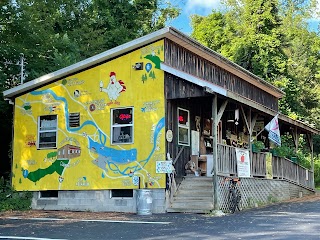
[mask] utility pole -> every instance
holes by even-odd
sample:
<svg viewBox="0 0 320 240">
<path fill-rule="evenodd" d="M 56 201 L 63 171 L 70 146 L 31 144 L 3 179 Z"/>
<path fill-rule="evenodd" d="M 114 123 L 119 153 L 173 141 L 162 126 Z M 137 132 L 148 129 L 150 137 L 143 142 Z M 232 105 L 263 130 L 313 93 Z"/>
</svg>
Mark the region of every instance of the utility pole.
<svg viewBox="0 0 320 240">
<path fill-rule="evenodd" d="M 20 67 L 20 84 L 23 84 L 25 79 L 25 72 L 24 63 L 25 65 L 24 59 L 25 61 L 24 55 L 22 52 L 20 55 L 20 59 L 17 63 L 13 63 L 10 61 L 5 61 L 4 64 L 7 65 L 16 65 Z"/>
<path fill-rule="evenodd" d="M 24 55 L 22 52 L 20 55 L 20 60 L 18 65 L 20 66 L 20 81 L 21 85 L 23 84 L 25 79 L 24 68 Z"/>
</svg>

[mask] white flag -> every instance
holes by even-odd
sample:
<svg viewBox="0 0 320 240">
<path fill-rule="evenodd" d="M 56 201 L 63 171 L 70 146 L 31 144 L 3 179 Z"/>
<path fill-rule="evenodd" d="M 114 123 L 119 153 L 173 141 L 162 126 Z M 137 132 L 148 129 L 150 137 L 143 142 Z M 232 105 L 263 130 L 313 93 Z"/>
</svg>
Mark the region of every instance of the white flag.
<svg viewBox="0 0 320 240">
<path fill-rule="evenodd" d="M 269 133 L 268 136 L 269 140 L 273 142 L 279 146 L 281 146 L 281 140 L 279 127 L 278 120 L 278 113 L 265 127 L 265 131 L 266 129 Z"/>
</svg>

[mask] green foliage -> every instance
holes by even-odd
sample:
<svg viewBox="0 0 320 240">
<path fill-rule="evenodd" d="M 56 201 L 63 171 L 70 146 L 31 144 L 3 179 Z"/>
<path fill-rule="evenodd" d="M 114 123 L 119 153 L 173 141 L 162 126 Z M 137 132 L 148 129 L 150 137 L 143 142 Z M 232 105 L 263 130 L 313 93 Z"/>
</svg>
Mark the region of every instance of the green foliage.
<svg viewBox="0 0 320 240">
<path fill-rule="evenodd" d="M 281 112 L 293 118 L 315 124 L 320 129 L 320 87 L 320 38 L 319 33 L 308 31 L 307 20 L 315 10 L 315 1 L 309 1 L 305 0 L 299 1 L 287 0 L 283 1 L 269 0 L 225 0 L 224 3 L 226 7 L 225 11 L 214 11 L 206 17 L 194 15 L 191 20 L 193 29 L 192 36 L 203 44 L 216 51 L 258 76 L 280 88 L 286 93 L 279 103 Z"/>
<path fill-rule="evenodd" d="M 314 164 L 314 177 L 315 185 L 318 189 L 320 186 L 320 156 L 318 156 L 315 161 Z"/>
<path fill-rule="evenodd" d="M 25 59 L 25 82 L 65 67 L 124 43 L 166 26 L 166 22 L 178 16 L 180 10 L 163 0 L 110 0 L 106 1 L 98 0 L 58 0 L 37 1 L 23 0 L 9 0 L 0 2 L 0 92 L 20 84 L 20 68 L 16 64 L 19 60 L 22 53 Z M 12 136 L 12 105 L 0 98 L 0 130 L 3 136 Z M 11 138 L 1 138 L 2 149 L 8 149 L 1 152 L 0 175 L 9 173 L 11 160 L 7 153 L 11 151 L 10 144 Z M 66 84 L 66 80 L 62 80 L 62 84 Z"/>
<path fill-rule="evenodd" d="M 255 152 L 259 152 L 263 149 L 265 148 L 265 144 L 261 141 L 259 141 L 255 140 L 254 142 L 253 140 L 252 147 L 252 151 Z"/>
<path fill-rule="evenodd" d="M 17 192 L 13 190 L 8 180 L 6 182 L 2 176 L 0 179 L 0 212 L 2 211 L 17 210 L 29 210 L 31 206 L 32 193 L 30 192 Z"/>
<path fill-rule="evenodd" d="M 294 151 L 291 147 L 285 146 L 283 143 L 282 146 L 278 146 L 274 148 L 271 150 L 273 154 L 274 155 L 280 157 L 284 157 L 290 159 L 291 159 L 291 157 L 295 155 L 294 152 Z"/>
<path fill-rule="evenodd" d="M 286 56 L 283 51 L 284 37 L 279 26 L 281 22 L 278 12 L 276 1 L 268 0 L 270 1 L 260 0 L 253 1 L 247 0 L 243 0 L 241 6 L 233 2 L 229 1 L 228 9 L 225 13 L 219 12 L 214 12 L 207 17 L 192 16 L 192 25 L 194 29 L 192 36 L 196 38 L 202 43 L 226 56 L 243 67 L 268 81 L 273 83 L 278 79 L 282 77 L 286 70 Z"/>
<path fill-rule="evenodd" d="M 267 202 L 273 204 L 271 203 L 276 203 L 280 201 L 275 197 L 272 195 L 268 195 L 267 200 Z"/>
<path fill-rule="evenodd" d="M 307 21 L 316 11 L 316 1 L 303 0 L 299 1 L 291 0 L 278 1 L 274 0 L 224 0 L 225 11 L 214 11 L 206 17 L 196 15 L 192 16 L 193 37 L 203 44 L 216 51 L 284 91 L 285 95 L 280 101 L 280 111 L 294 119 L 304 121 L 320 129 L 320 32 L 309 32 Z M 311 160 L 310 153 L 301 148 L 294 152 L 293 139 L 282 139 L 282 146 L 272 150 L 274 154 L 290 159 L 295 156 L 298 163 L 307 168 L 311 169 Z M 315 179 L 316 185 L 320 185 L 320 136 L 314 136 L 314 150 L 317 155 L 315 159 Z M 300 139 L 299 146 L 305 145 L 306 139 Z"/>
<path fill-rule="evenodd" d="M 273 155 L 286 158 L 308 169 L 311 169 L 311 157 L 310 153 L 307 149 L 306 151 L 307 146 L 303 146 L 304 144 L 304 139 L 301 138 L 299 144 L 300 148 L 296 151 L 294 146 L 292 137 L 290 136 L 285 136 L 285 135 L 281 137 L 282 144 L 279 146 L 273 147 L 271 151 Z"/>
</svg>

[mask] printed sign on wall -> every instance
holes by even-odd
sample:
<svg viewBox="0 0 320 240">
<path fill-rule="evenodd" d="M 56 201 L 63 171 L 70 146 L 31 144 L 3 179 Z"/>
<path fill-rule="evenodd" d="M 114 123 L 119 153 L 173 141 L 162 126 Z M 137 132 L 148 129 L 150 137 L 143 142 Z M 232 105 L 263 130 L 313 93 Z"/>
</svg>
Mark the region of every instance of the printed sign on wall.
<svg viewBox="0 0 320 240">
<path fill-rule="evenodd" d="M 172 173 L 172 161 L 157 161 L 156 164 L 156 173 Z"/>
</svg>

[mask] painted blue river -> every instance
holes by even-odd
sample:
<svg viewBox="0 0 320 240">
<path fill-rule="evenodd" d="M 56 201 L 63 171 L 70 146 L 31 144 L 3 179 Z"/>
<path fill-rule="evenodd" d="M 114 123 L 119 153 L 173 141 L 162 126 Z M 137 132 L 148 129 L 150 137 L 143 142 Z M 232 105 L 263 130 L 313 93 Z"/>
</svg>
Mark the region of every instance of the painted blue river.
<svg viewBox="0 0 320 240">
<path fill-rule="evenodd" d="M 122 175 L 129 175 L 135 172 L 140 170 L 148 163 L 152 156 L 155 151 L 157 143 L 157 138 L 160 132 L 165 125 L 165 118 L 160 119 L 156 126 L 154 133 L 154 138 L 153 147 L 150 153 L 146 159 L 138 161 L 138 164 L 122 169 L 121 165 L 127 164 L 132 162 L 137 161 L 137 149 L 133 148 L 128 150 L 120 150 L 112 148 L 106 146 L 107 136 L 106 134 L 102 132 L 95 122 L 88 120 L 83 123 L 77 128 L 69 128 L 69 119 L 68 104 L 67 100 L 63 97 L 57 96 L 55 92 L 50 89 L 46 90 L 38 91 L 32 91 L 31 94 L 36 95 L 50 94 L 55 100 L 64 102 L 64 106 L 66 123 L 66 127 L 69 132 L 78 132 L 84 127 L 88 125 L 94 126 L 98 130 L 99 134 L 99 142 L 94 141 L 91 137 L 88 137 L 89 144 L 88 148 L 91 150 L 94 149 L 98 154 L 103 156 L 109 159 L 107 163 L 109 169 L 115 173 L 118 173 Z"/>
</svg>

